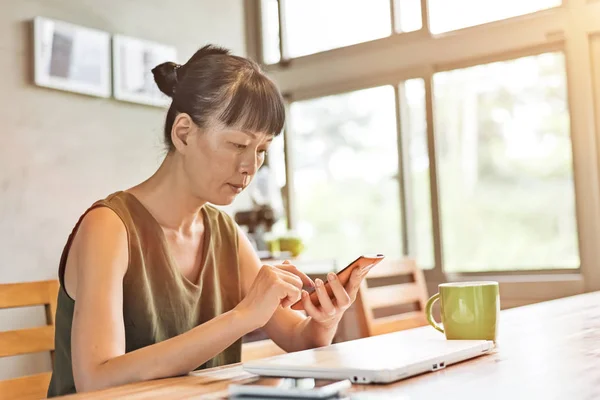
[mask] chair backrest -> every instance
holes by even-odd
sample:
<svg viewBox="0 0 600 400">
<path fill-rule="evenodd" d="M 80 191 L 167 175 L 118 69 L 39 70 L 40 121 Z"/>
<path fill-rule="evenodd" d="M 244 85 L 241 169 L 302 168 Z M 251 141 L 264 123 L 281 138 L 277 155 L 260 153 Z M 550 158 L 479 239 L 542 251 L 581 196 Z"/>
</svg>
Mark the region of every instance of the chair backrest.
<svg viewBox="0 0 600 400">
<path fill-rule="evenodd" d="M 0 309 L 34 306 L 45 306 L 47 325 L 40 327 L 0 332 L 0 358 L 25 354 L 49 351 L 53 362 L 54 354 L 54 329 L 57 299 L 59 284 L 57 280 L 22 283 L 0 284 Z M 49 372 L 0 381 L 0 392 L 2 400 L 17 399 L 38 399 L 46 397 L 51 374 Z"/>
<path fill-rule="evenodd" d="M 423 273 L 417 266 L 413 259 L 406 258 L 401 260 L 385 260 L 371 270 L 365 279 L 358 293 L 355 305 L 360 335 L 365 337 L 388 333 L 422 326 L 427 324 L 424 310 L 428 299 L 428 293 Z M 377 317 L 376 312 L 392 309 L 392 315 Z"/>
</svg>

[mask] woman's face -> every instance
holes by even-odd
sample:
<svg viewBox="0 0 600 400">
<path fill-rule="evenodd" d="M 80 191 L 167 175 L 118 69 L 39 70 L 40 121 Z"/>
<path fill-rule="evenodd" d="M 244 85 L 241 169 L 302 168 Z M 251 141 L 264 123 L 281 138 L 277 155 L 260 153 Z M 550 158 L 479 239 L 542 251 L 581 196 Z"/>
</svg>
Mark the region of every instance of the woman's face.
<svg viewBox="0 0 600 400">
<path fill-rule="evenodd" d="M 264 161 L 265 155 L 273 139 L 273 134 L 249 132 L 226 127 L 221 124 L 213 124 L 213 127 L 202 130 L 195 125 L 187 141 L 187 149 L 184 156 L 184 169 L 194 195 L 210 203 L 218 205 L 228 205 L 249 185 L 252 179 Z"/>
</svg>

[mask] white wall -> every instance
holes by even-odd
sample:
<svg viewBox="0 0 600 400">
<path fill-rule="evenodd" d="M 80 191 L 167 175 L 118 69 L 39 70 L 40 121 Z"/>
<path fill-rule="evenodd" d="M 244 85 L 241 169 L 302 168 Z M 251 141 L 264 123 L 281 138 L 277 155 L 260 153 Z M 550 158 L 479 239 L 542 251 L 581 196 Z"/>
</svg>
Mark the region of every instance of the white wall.
<svg viewBox="0 0 600 400">
<path fill-rule="evenodd" d="M 0 0 L 0 122 L 0 283 L 52 279 L 56 278 L 59 257 L 68 235 L 81 213 L 96 200 L 116 191 L 132 186 L 152 174 L 164 155 L 161 137 L 166 110 L 36 87 L 31 84 L 31 19 L 36 16 L 43 16 L 103 30 L 175 45 L 183 62 L 203 44 L 213 43 L 228 47 L 236 54 L 245 55 L 243 2 L 239 0 L 178 0 L 172 2 L 153 0 Z M 0 359 L 0 379 L 51 369 L 48 355 L 34 355 L 25 357 Z M 44 324 L 43 309 L 0 311 L 0 331 Z"/>
</svg>

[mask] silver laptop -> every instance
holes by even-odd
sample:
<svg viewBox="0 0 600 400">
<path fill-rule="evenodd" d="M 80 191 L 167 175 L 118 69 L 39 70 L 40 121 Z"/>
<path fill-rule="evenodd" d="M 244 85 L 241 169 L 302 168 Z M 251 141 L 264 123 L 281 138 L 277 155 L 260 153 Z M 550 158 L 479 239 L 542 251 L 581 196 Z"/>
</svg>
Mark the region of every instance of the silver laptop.
<svg viewBox="0 0 600 400">
<path fill-rule="evenodd" d="M 494 348 L 494 342 L 485 340 L 447 340 L 441 335 L 433 337 L 410 337 L 400 332 L 340 343 L 329 346 L 266 358 L 243 363 L 244 370 L 258 375 L 269 376 L 332 379 L 348 379 L 355 383 L 389 383 L 416 375 L 445 368 L 449 365 L 488 353 Z"/>
</svg>

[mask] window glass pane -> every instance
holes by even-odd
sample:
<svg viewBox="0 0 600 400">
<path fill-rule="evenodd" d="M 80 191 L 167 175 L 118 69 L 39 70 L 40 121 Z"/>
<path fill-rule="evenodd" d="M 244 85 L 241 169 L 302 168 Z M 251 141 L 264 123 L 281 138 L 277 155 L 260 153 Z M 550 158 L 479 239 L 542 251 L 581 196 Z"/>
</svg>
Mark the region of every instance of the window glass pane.
<svg viewBox="0 0 600 400">
<path fill-rule="evenodd" d="M 305 101 L 296 102 L 291 105 L 290 131 L 292 135 L 295 214 L 298 220 L 296 230 L 306 241 L 306 250 L 302 257 L 310 259 L 336 259 L 340 268 L 362 253 L 383 253 L 390 259 L 401 257 L 402 252 L 400 210 L 399 203 L 397 137 L 395 117 L 394 87 L 386 86 Z"/>
<path fill-rule="evenodd" d="M 273 140 L 270 146 L 267 154 L 265 159 L 265 163 L 273 170 L 273 175 L 276 182 L 279 187 L 285 186 L 286 182 L 285 157 L 284 150 L 284 134 L 280 132 Z"/>
<path fill-rule="evenodd" d="M 391 25 L 390 4 L 389 0 L 285 0 L 285 25 L 288 50 L 290 58 L 297 57 L 385 37 L 391 35 Z"/>
<path fill-rule="evenodd" d="M 579 264 L 569 117 L 567 99 L 565 61 L 562 53 L 545 54 L 434 74 L 436 145 L 440 186 L 444 264 L 447 271 L 476 271 L 553 268 L 577 268 Z"/>
<path fill-rule="evenodd" d="M 262 0 L 261 6 L 262 18 L 263 59 L 263 62 L 267 64 L 273 64 L 280 61 L 279 40 L 279 21 L 278 4 L 277 0 Z"/>
<path fill-rule="evenodd" d="M 527 14 L 561 5 L 562 0 L 509 0 L 495 1 L 473 0 L 429 0 L 428 4 L 430 29 L 432 33 L 440 33 L 500 20 Z"/>
<path fill-rule="evenodd" d="M 286 183 L 286 174 L 284 144 L 284 135 L 282 133 L 275 137 L 269 148 L 265 163 L 261 169 L 268 169 L 268 179 L 265 178 L 263 192 L 268 194 L 268 202 L 273 208 L 276 216 L 279 218 L 276 224 L 272 227 L 272 231 L 276 234 L 283 234 L 287 229 L 287 222 L 285 205 L 284 190 Z"/>
<path fill-rule="evenodd" d="M 394 12 L 396 30 L 399 32 L 407 32 L 416 31 L 422 28 L 421 0 L 394 0 L 395 14 Z"/>
<path fill-rule="evenodd" d="M 400 84 L 400 96 L 401 124 L 403 140 L 403 152 L 405 156 L 404 169 L 406 190 L 409 237 L 409 245 L 411 255 L 415 257 L 420 268 L 427 269 L 434 267 L 434 258 L 432 226 L 428 145 L 427 140 L 424 80 L 419 78 L 406 81 Z"/>
</svg>

